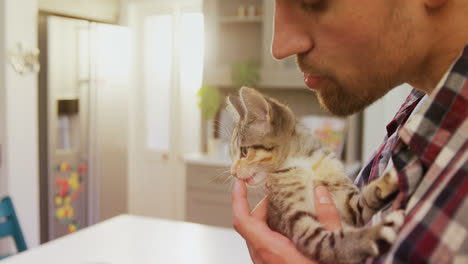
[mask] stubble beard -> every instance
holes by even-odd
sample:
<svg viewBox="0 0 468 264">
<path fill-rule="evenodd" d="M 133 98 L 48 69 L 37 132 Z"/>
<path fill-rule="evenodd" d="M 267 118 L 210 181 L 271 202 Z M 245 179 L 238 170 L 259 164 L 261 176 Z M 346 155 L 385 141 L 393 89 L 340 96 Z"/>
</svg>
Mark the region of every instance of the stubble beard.
<svg viewBox="0 0 468 264">
<path fill-rule="evenodd" d="M 344 117 L 363 110 L 368 106 L 386 94 L 390 90 L 390 86 L 383 76 L 376 76 L 372 79 L 362 73 L 359 79 L 353 78 L 349 78 L 341 80 L 337 78 L 337 74 L 329 71 L 325 73 L 326 72 L 315 70 L 319 67 L 309 65 L 305 62 L 305 58 L 301 55 L 296 55 L 296 61 L 298 66 L 301 71 L 317 76 L 324 77 L 324 81 L 320 85 L 320 86 L 315 92 L 321 107 L 326 111 L 333 115 Z"/>
<path fill-rule="evenodd" d="M 359 88 L 350 84 L 345 88 L 332 78 L 328 78 L 321 88 L 316 93 L 319 103 L 324 110 L 334 115 L 344 117 L 355 113 L 361 111 L 378 99 L 378 96 L 369 96 L 366 89 Z"/>
</svg>

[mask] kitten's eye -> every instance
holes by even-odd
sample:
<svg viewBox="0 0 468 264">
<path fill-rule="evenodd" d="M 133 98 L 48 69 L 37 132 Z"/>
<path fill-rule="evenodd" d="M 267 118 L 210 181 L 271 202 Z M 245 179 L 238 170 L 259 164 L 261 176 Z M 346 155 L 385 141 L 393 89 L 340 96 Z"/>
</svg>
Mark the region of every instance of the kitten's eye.
<svg viewBox="0 0 468 264">
<path fill-rule="evenodd" d="M 240 148 L 241 154 L 241 156 L 242 158 L 247 156 L 248 152 L 248 148 L 246 147 L 242 147 Z"/>
</svg>

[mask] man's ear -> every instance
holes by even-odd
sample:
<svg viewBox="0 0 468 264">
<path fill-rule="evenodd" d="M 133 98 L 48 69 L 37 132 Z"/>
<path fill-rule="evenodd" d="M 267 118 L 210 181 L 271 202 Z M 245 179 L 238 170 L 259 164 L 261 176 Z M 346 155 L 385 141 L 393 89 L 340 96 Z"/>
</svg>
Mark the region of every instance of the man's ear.
<svg viewBox="0 0 468 264">
<path fill-rule="evenodd" d="M 260 131 L 267 132 L 271 130 L 271 107 L 263 95 L 254 89 L 246 87 L 242 87 L 240 91 L 240 96 L 244 106 L 246 110 L 246 118 L 247 122 L 252 122 L 251 126 Z"/>
<path fill-rule="evenodd" d="M 233 115 L 237 120 L 246 118 L 246 113 L 245 108 L 239 96 L 228 96 L 227 99 L 227 103 L 228 107 L 227 108 Z"/>
<path fill-rule="evenodd" d="M 449 1 L 447 0 L 424 0 L 425 2 L 426 7 L 430 8 L 431 9 L 436 9 L 441 7 L 447 3 Z"/>
</svg>

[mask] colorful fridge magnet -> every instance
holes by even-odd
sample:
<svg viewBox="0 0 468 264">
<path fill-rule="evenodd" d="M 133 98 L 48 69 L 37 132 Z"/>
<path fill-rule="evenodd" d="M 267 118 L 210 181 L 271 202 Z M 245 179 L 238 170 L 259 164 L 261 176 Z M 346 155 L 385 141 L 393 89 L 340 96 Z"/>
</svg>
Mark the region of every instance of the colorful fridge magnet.
<svg viewBox="0 0 468 264">
<path fill-rule="evenodd" d="M 60 166 L 61 171 L 64 172 L 69 171 L 71 167 L 69 163 L 63 162 L 62 162 Z"/>
<path fill-rule="evenodd" d="M 56 196 L 55 199 L 55 204 L 58 206 L 62 205 L 63 201 L 62 197 L 60 196 Z"/>
<path fill-rule="evenodd" d="M 83 175 L 87 170 L 86 164 L 82 164 L 79 166 L 71 166 L 68 162 L 63 162 L 57 166 L 53 166 L 61 177 L 55 179 L 55 186 L 58 187 L 58 191 L 55 197 L 56 210 L 55 214 L 57 219 L 62 223 L 68 226 L 69 233 L 77 231 L 80 226 L 75 217 L 75 211 L 71 202 L 78 200 L 79 194 L 84 192 L 84 187 L 82 184 Z M 63 176 L 65 171 L 68 176 Z"/>
</svg>

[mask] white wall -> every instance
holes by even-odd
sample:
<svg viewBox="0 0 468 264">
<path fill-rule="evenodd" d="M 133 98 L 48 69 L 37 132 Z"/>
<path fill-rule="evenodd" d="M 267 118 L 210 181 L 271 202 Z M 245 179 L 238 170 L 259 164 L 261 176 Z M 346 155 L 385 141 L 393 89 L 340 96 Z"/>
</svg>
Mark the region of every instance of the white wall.
<svg viewBox="0 0 468 264">
<path fill-rule="evenodd" d="M 5 98 L 6 96 L 4 87 L 5 81 L 4 75 L 3 64 L 0 64 L 0 198 L 7 194 L 7 179 L 5 173 L 4 155 L 5 133 Z M 0 0 L 0 61 L 5 61 L 5 14 L 5 2 Z"/>
<path fill-rule="evenodd" d="M 38 4 L 39 10 L 51 13 L 83 18 L 99 21 L 111 23 L 117 23 L 119 18 L 119 0 L 48 0 L 38 0 Z"/>
<path fill-rule="evenodd" d="M 364 112 L 363 131 L 362 160 L 365 164 L 382 142 L 383 139 L 386 134 L 386 126 L 391 121 L 398 110 L 409 94 L 412 88 L 409 84 L 405 84 L 395 88 L 382 98 L 369 107 Z"/>
<path fill-rule="evenodd" d="M 0 129 L 2 148 L 2 157 L 3 161 L 0 182 L 2 186 L 1 191 L 8 194 L 12 197 L 28 247 L 33 247 L 39 245 L 39 211 L 38 166 L 37 79 L 37 74 L 21 75 L 15 72 L 5 57 L 8 51 L 16 46 L 19 42 L 23 42 L 28 47 L 37 47 L 37 0 L 2 0 L 1 7 L 0 34 L 1 47 L 0 56 L 0 91 Z"/>
</svg>

